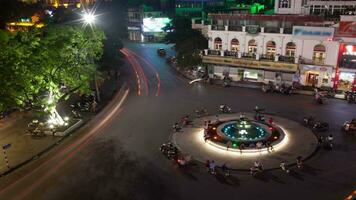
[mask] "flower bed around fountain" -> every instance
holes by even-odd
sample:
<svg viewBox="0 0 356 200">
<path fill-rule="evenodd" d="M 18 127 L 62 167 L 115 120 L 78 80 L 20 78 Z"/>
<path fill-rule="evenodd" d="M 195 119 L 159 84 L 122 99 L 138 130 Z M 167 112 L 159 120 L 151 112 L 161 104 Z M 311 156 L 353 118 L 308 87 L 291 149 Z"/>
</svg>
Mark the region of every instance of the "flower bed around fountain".
<svg viewBox="0 0 356 200">
<path fill-rule="evenodd" d="M 211 124 L 206 131 L 205 137 L 212 143 L 228 149 L 256 149 L 256 145 L 259 141 L 265 147 L 274 145 L 280 142 L 284 138 L 284 134 L 282 129 L 277 126 L 272 126 L 262 121 L 251 120 L 244 116 L 242 116 L 238 119 L 233 120 L 216 122 Z"/>
</svg>

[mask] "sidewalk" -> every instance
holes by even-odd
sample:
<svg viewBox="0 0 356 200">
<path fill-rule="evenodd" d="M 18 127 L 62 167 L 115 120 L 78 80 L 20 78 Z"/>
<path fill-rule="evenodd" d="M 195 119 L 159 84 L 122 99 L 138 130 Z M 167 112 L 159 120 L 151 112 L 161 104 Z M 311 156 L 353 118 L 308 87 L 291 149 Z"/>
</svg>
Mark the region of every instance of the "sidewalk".
<svg viewBox="0 0 356 200">
<path fill-rule="evenodd" d="M 10 172 L 9 170 L 16 168 L 26 163 L 31 161 L 33 159 L 37 159 L 39 155 L 43 154 L 49 150 L 71 133 L 69 132 L 66 136 L 62 137 L 54 136 L 48 136 L 37 138 L 35 138 L 28 134 L 26 134 L 27 124 L 35 117 L 29 112 L 20 112 L 18 111 L 5 118 L 0 121 L 0 145 L 1 151 L 4 144 L 11 144 L 11 147 L 6 150 L 7 157 L 10 165 L 10 169 L 7 167 L 3 152 L 0 156 L 0 175 L 6 173 Z M 117 74 L 115 74 L 106 79 L 101 86 L 101 101 L 97 107 L 97 111 L 101 110 L 108 103 L 119 86 Z M 96 113 L 82 113 L 83 121 L 82 125 L 89 121 Z"/>
<path fill-rule="evenodd" d="M 231 84 L 232 87 L 241 87 L 255 89 L 262 89 L 262 83 L 253 82 L 243 81 L 235 81 L 231 82 Z M 179 68 L 175 66 L 171 66 L 186 78 L 190 80 L 198 79 L 194 75 L 189 73 L 185 70 Z M 313 91 L 305 90 L 294 90 L 293 92 L 294 94 L 307 95 L 311 96 L 315 94 L 314 93 Z M 222 80 L 217 80 L 215 79 L 213 84 L 220 85 L 224 84 Z M 339 99 L 344 99 L 344 95 L 342 94 L 336 94 L 334 98 Z"/>
</svg>

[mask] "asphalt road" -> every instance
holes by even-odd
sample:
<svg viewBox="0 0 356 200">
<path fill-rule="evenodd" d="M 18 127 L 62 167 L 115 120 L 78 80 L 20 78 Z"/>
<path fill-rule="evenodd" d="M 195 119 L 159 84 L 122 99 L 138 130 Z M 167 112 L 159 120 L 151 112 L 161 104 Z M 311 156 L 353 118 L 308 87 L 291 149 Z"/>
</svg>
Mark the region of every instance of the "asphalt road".
<svg viewBox="0 0 356 200">
<path fill-rule="evenodd" d="M 351 105 L 341 100 L 330 99 L 324 106 L 316 105 L 310 96 L 295 95 L 291 96 L 284 96 L 276 94 L 265 94 L 258 90 L 242 88 L 225 88 L 198 83 L 190 85 L 172 69 L 165 64 L 165 59 L 157 56 L 156 49 L 162 47 L 168 49 L 168 54 L 173 54 L 172 50 L 161 44 L 127 44 L 123 52 L 127 57 L 127 63 L 121 67 L 122 75 L 128 83 L 130 91 L 126 100 L 120 108 L 115 105 L 126 95 L 122 92 L 106 110 L 77 134 L 43 158 L 6 177 L 0 178 L 0 199 L 132 199 L 156 200 L 163 199 L 173 200 L 184 199 L 320 199 L 329 200 L 342 199 L 356 188 L 356 137 L 348 137 L 340 132 L 340 124 L 356 116 L 356 104 Z M 333 133 L 335 142 L 334 151 L 321 150 L 306 162 L 303 170 L 293 169 L 294 173 L 288 175 L 280 171 L 270 171 L 261 176 L 253 177 L 247 172 L 236 171 L 231 178 L 209 175 L 201 164 L 182 169 L 176 167 L 162 156 L 158 149 L 161 144 L 169 140 L 172 124 L 186 114 L 190 114 L 198 107 L 206 107 L 211 114 L 217 112 L 218 105 L 224 103 L 230 105 L 234 111 L 250 111 L 257 105 L 264 107 L 270 112 L 300 122 L 304 116 L 312 115 L 323 121 L 330 122 L 331 130 L 325 134 Z"/>
</svg>

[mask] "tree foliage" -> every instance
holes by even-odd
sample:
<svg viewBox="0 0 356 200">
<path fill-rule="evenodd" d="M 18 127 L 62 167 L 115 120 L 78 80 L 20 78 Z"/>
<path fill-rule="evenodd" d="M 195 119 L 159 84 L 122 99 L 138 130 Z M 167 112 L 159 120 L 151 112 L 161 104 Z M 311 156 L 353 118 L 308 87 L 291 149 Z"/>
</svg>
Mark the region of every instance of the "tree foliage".
<svg viewBox="0 0 356 200">
<path fill-rule="evenodd" d="M 206 38 L 202 35 L 200 31 L 191 28 L 191 19 L 182 17 L 178 17 L 173 19 L 171 24 L 164 28 L 168 33 L 166 36 L 165 40 L 171 43 L 175 43 L 175 48 L 178 54 L 178 64 L 184 67 L 190 67 L 195 66 L 201 64 L 201 58 L 200 53 L 202 50 L 207 48 L 208 42 Z"/>
<path fill-rule="evenodd" d="M 103 42 L 104 36 L 103 32 L 97 29 L 83 29 L 82 27 L 68 26 L 53 26 L 40 30 L 31 30 L 27 32 L 6 33 L 6 37 L 4 36 L 0 37 L 0 69 L 2 73 L 0 73 L 0 111 L 8 107 L 18 107 L 43 105 L 50 92 L 54 95 L 54 99 L 49 103 L 56 105 L 60 99 L 73 92 L 81 91 L 85 93 L 89 91 L 89 83 L 97 73 L 95 63 L 101 58 L 103 51 Z"/>
</svg>

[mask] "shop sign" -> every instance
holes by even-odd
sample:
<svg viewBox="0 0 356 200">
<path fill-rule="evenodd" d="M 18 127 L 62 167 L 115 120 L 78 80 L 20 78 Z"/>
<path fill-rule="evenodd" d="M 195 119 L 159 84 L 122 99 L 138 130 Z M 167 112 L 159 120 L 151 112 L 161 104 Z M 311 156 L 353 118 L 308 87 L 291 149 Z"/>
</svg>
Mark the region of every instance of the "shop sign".
<svg viewBox="0 0 356 200">
<path fill-rule="evenodd" d="M 293 29 L 293 36 L 299 38 L 310 39 L 323 38 L 327 39 L 328 38 L 332 38 L 334 34 L 334 28 L 324 27 L 317 27 L 299 26 L 294 26 Z"/>
<path fill-rule="evenodd" d="M 264 61 L 253 60 L 243 59 L 229 58 L 225 57 L 211 56 L 204 56 L 203 59 L 203 63 L 216 64 L 228 65 L 233 66 L 243 67 L 259 69 L 264 69 L 282 71 L 286 71 L 293 72 L 297 71 L 297 64 L 287 63 L 274 62 Z"/>
<path fill-rule="evenodd" d="M 327 72 L 327 70 L 330 74 L 332 70 L 332 67 L 323 66 L 309 65 L 300 65 L 303 72 L 312 70 L 316 71 Z"/>
<path fill-rule="evenodd" d="M 140 27 L 127 27 L 128 30 L 141 30 Z"/>
<path fill-rule="evenodd" d="M 259 26 L 257 25 L 247 25 L 246 28 L 246 32 L 250 34 L 255 34 L 259 33 Z"/>
</svg>

